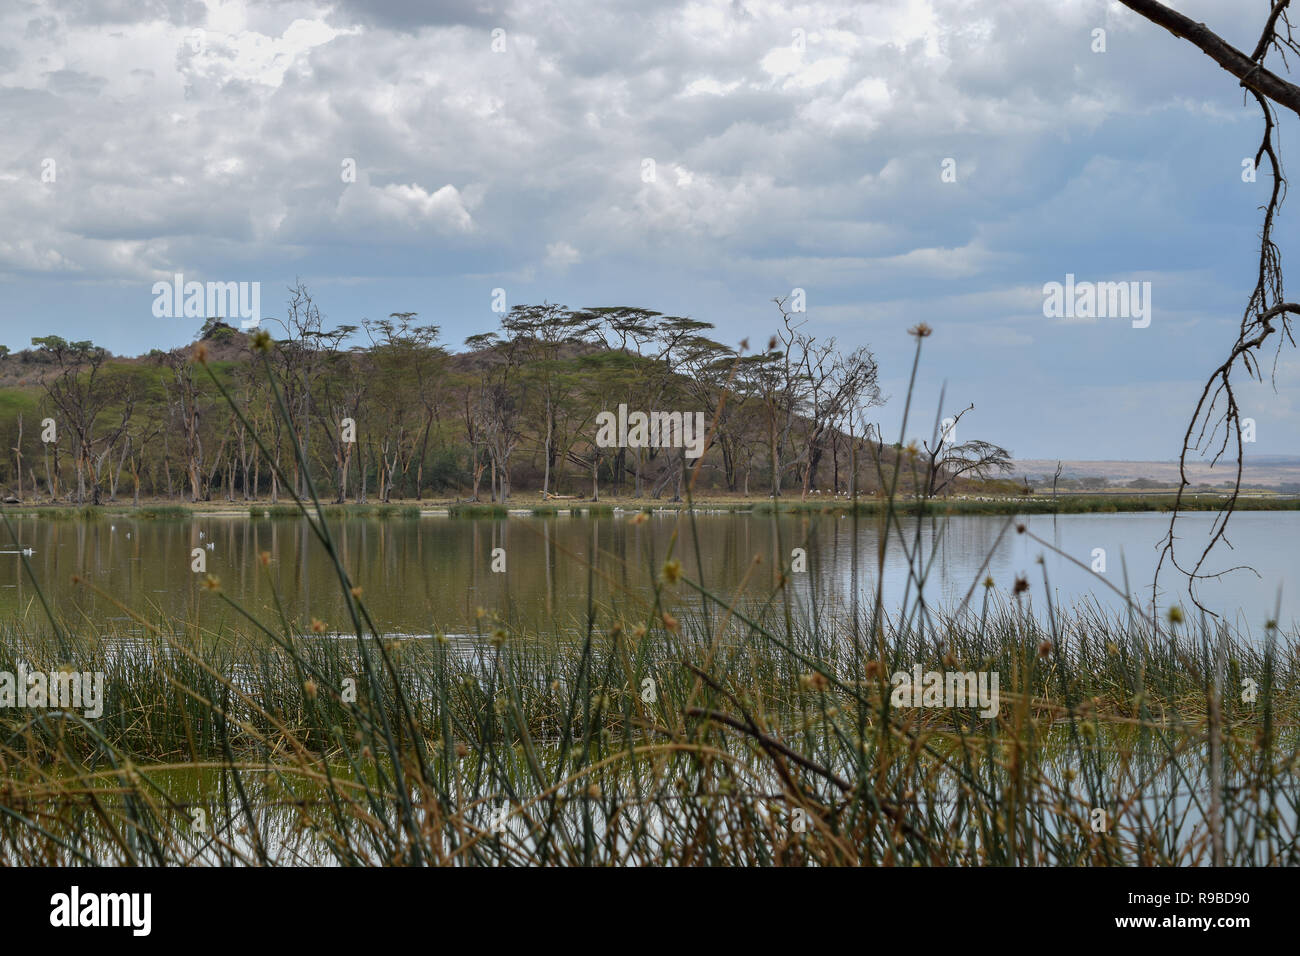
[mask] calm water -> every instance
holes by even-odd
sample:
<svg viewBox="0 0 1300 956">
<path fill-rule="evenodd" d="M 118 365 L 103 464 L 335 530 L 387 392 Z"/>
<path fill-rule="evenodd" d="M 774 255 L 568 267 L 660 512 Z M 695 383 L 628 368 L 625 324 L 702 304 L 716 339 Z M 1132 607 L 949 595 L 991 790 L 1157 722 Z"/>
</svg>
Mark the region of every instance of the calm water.
<svg viewBox="0 0 1300 956">
<path fill-rule="evenodd" d="M 649 568 L 660 568 L 678 518 L 664 514 L 634 526 L 630 513 L 597 518 L 403 519 L 345 519 L 332 522 L 349 569 L 381 630 L 394 634 L 469 633 L 475 628 L 476 608 L 509 612 L 527 626 L 545 631 L 571 629 L 584 615 L 590 585 L 598 603 L 632 609 L 650 593 Z M 92 623 L 115 619 L 124 632 L 132 630 L 123 611 L 71 580 L 77 574 L 136 611 L 193 617 L 213 628 L 234 615 L 202 587 L 203 575 L 191 571 L 191 549 L 203 548 L 208 572 L 219 577 L 225 592 L 268 621 L 275 621 L 274 592 L 278 590 L 289 614 L 304 623 L 317 617 L 333 628 L 347 626 L 334 569 L 303 521 L 202 516 L 188 521 L 138 521 L 119 517 L 93 522 L 14 519 L 22 547 L 32 547 L 31 565 L 56 610 L 70 617 L 84 613 Z M 846 603 L 856 577 L 862 590 L 874 589 L 879 532 L 874 519 L 860 518 L 855 540 L 851 517 L 697 515 L 698 557 L 686 525 L 676 551 L 687 572 L 718 592 L 760 599 L 771 591 L 773 557 L 804 546 L 809 570 L 792 578 L 803 600 Z M 928 603 L 954 607 L 987 573 L 1005 593 L 1020 575 L 1031 581 L 1034 608 L 1045 608 L 1044 569 L 1055 601 L 1067 606 L 1089 595 L 1114 608 L 1121 603 L 1088 573 L 1015 532 L 1004 517 L 960 517 L 905 525 L 909 548 L 918 540 L 925 561 L 934 560 L 925 591 Z M 1231 520 L 1233 551 L 1223 549 L 1213 571 L 1244 563 L 1255 567 L 1203 585 L 1202 600 L 1258 635 L 1281 599 L 1281 622 L 1290 626 L 1298 617 L 1296 560 L 1300 513 L 1240 513 Z M 1028 530 L 1090 566 L 1095 548 L 1106 550 L 1106 579 L 1123 589 L 1126 566 L 1130 590 L 1150 600 L 1150 580 L 1169 518 L 1158 514 L 1039 516 L 1027 519 Z M 0 556 L 0 618 L 41 617 L 40 605 L 15 553 Z M 886 603 L 895 607 L 914 592 L 896 534 L 891 536 L 884 578 Z M 1192 513 L 1179 521 L 1187 558 L 1193 560 L 1213 516 Z M 506 572 L 491 571 L 495 548 L 505 549 Z M 1165 604 L 1183 579 L 1167 571 Z M 257 560 L 263 550 L 272 556 L 268 572 Z M 690 592 L 678 585 L 678 600 L 691 601 Z"/>
</svg>

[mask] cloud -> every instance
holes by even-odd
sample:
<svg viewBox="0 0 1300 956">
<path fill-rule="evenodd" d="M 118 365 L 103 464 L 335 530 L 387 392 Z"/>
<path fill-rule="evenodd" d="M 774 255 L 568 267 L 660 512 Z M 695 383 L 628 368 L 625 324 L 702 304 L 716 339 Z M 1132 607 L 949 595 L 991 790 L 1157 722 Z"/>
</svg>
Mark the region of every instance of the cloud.
<svg viewBox="0 0 1300 956">
<path fill-rule="evenodd" d="M 363 231 L 375 226 L 389 227 L 398 226 L 416 230 L 429 226 L 441 233 L 465 233 L 473 230 L 473 220 L 458 189 L 449 183 L 431 192 L 416 184 L 390 184 L 376 188 L 364 182 L 344 190 L 337 206 L 337 218 L 341 223 Z"/>
<path fill-rule="evenodd" d="M 549 268 L 562 270 L 580 262 L 582 258 L 579 252 L 569 243 L 562 241 L 558 241 L 547 244 L 546 249 L 546 264 Z"/>
<path fill-rule="evenodd" d="M 810 330 L 879 348 L 883 369 L 910 368 L 913 343 L 904 331 L 922 317 L 936 327 L 921 374 L 1004 414 L 1080 385 L 1144 388 L 1153 368 L 1175 367 L 1190 377 L 1221 362 L 1250 286 L 1264 181 L 1241 183 L 1240 158 L 1253 153 L 1259 122 L 1234 82 L 1184 42 L 1103 0 L 876 0 L 702 2 L 427 0 L 54 0 L 0 7 L 0 218 L 14 226 L 0 243 L 0 272 L 7 289 L 0 331 L 22 342 L 32 319 L 83 338 L 92 333 L 119 351 L 144 350 L 184 330 L 140 321 L 136 285 L 156 271 L 285 283 L 295 276 L 331 284 L 340 321 L 384 309 L 446 310 L 438 320 L 459 339 L 496 320 L 484 305 L 494 284 L 508 283 L 512 301 L 625 302 L 713 321 L 727 342 L 771 330 L 771 296 L 806 288 Z M 1040 287 L 1069 272 L 1084 279 L 1152 278 L 1156 313 L 1150 330 L 1045 321 Z M 1259 29 L 1228 0 L 1201 0 L 1195 16 L 1245 47 Z M 1017 448 L 1028 453 L 1072 430 L 1087 410 L 1063 398 L 1052 421 L 1037 418 Z M 1279 409 L 1295 409 L 1294 377 L 1280 383 Z M 1033 367 L 1033 376 L 1006 374 L 1008 353 Z M 1091 52 L 1091 30 L 1107 29 L 1107 53 Z M 1076 430 L 1103 454 L 1104 430 Z M 40 181 L 44 159 L 57 161 L 57 182 Z M 1179 424 L 1163 403 L 1153 428 Z M 956 182 L 940 179 L 943 159 L 955 159 Z M 643 159 L 655 160 L 655 181 L 642 179 Z"/>
</svg>

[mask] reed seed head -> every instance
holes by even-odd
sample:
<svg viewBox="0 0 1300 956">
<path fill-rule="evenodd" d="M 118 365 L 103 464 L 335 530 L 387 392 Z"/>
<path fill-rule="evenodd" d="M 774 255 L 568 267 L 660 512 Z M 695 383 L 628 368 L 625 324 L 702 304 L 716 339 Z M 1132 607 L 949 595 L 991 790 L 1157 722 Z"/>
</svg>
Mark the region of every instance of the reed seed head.
<svg viewBox="0 0 1300 956">
<path fill-rule="evenodd" d="M 662 575 L 664 582 L 670 585 L 676 584 L 680 578 L 682 569 L 680 561 L 674 558 L 665 562 L 662 569 Z"/>
</svg>

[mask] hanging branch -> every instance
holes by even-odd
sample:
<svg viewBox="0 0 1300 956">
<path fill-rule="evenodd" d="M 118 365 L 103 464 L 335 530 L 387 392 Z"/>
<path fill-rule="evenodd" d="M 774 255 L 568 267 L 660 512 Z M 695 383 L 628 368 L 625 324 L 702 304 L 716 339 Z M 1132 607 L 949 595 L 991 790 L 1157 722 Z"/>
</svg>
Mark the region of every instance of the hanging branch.
<svg viewBox="0 0 1300 956">
<path fill-rule="evenodd" d="M 1233 387 L 1233 376 L 1239 369 L 1255 381 L 1263 381 L 1260 360 L 1265 343 L 1279 332 L 1270 379 L 1275 387 L 1277 363 L 1284 343 L 1295 344 L 1290 316 L 1300 315 L 1300 304 L 1285 301 L 1280 253 L 1272 237 L 1276 216 L 1286 194 L 1286 180 L 1273 138 L 1276 122 L 1270 100 L 1300 115 L 1300 88 L 1265 68 L 1264 61 L 1269 51 L 1276 51 L 1288 73 L 1287 50 L 1300 55 L 1287 14 L 1291 0 L 1275 0 L 1254 51 L 1248 57 L 1206 27 L 1154 0 L 1120 0 L 1127 7 L 1198 47 L 1238 80 L 1260 106 L 1264 127 L 1254 162 L 1256 169 L 1266 157 L 1274 181 L 1264 212 L 1256 283 L 1244 310 L 1236 341 L 1224 362 L 1208 377 L 1185 433 L 1179 458 L 1180 486 L 1152 585 L 1153 608 L 1160 573 L 1166 561 L 1188 576 L 1190 596 L 1198 608 L 1215 617 L 1197 598 L 1196 583 L 1242 569 L 1238 567 L 1207 574 L 1202 570 L 1212 550 L 1226 539 L 1227 526 L 1240 494 L 1243 470 L 1243 440 L 1240 410 Z M 1190 485 L 1186 470 L 1189 455 L 1212 453 L 1211 466 L 1217 463 L 1235 440 L 1237 459 L 1232 491 L 1213 522 L 1210 538 L 1193 565 L 1186 568 L 1175 555 L 1175 531 L 1186 487 Z"/>
</svg>

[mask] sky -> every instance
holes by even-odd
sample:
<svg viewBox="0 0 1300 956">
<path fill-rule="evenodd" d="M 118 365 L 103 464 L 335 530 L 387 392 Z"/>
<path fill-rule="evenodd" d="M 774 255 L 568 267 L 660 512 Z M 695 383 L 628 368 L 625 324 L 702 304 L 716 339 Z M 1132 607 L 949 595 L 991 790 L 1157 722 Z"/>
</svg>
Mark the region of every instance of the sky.
<svg viewBox="0 0 1300 956">
<path fill-rule="evenodd" d="M 1254 280 L 1260 214 L 1271 180 L 1243 181 L 1242 162 L 1257 149 L 1261 117 L 1232 78 L 1196 49 L 1120 6 L 1098 0 L 895 0 L 806 3 L 613 0 L 251 2 L 247 0 L 7 0 L 0 8 L 0 342 L 15 350 L 51 333 L 133 355 L 192 342 L 202 320 L 155 313 L 155 281 L 259 282 L 262 317 L 283 317 L 288 285 L 305 282 L 331 325 L 414 311 L 452 348 L 498 324 L 495 302 L 637 306 L 714 323 L 719 341 L 763 346 L 780 318 L 772 298 L 802 292 L 806 333 L 874 350 L 888 403 L 875 413 L 887 437 L 898 436 L 916 342 L 906 330 L 923 321 L 935 331 L 924 340 L 908 436 L 973 403 L 956 438 L 995 441 L 1021 458 L 1173 459 L 1204 380 L 1228 353 Z M 1300 357 L 1289 347 L 1238 398 L 1257 430 L 1247 455 L 1300 455 Z M 1150 291 L 1148 318 L 1045 316 L 1045 283 L 1125 282 Z M 1174 6 L 1250 51 L 1269 5 L 1263 0 L 1184 0 Z M 1287 263 L 1298 212 L 1284 206 L 1276 235 Z M 1283 161 L 1297 150 L 1294 117 L 1281 116 Z"/>
</svg>

